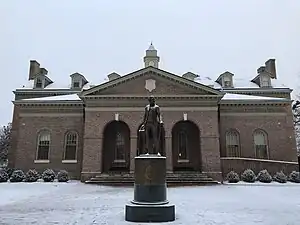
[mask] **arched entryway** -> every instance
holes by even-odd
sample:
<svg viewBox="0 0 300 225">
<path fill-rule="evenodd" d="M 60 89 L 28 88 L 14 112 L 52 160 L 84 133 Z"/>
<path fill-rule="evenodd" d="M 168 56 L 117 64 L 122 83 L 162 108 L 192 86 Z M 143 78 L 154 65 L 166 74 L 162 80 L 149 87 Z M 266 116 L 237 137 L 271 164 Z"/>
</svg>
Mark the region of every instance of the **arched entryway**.
<svg viewBox="0 0 300 225">
<path fill-rule="evenodd" d="M 172 133 L 172 144 L 173 166 L 173 171 L 201 171 L 201 164 L 200 141 L 200 133 L 199 129 L 197 125 L 190 121 L 179 121 L 173 126 Z"/>
<path fill-rule="evenodd" d="M 103 153 L 102 157 L 103 163 L 103 172 L 109 172 L 116 171 L 123 172 L 129 171 L 130 163 L 130 130 L 128 126 L 125 122 L 121 121 L 112 121 L 106 125 L 104 130 L 103 137 Z"/>
</svg>

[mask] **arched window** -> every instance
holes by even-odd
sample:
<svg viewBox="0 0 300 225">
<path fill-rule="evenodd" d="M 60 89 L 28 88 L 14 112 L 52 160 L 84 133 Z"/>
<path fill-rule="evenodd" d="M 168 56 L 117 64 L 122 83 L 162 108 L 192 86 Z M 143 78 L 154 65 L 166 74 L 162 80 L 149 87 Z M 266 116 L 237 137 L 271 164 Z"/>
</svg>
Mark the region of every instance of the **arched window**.
<svg viewBox="0 0 300 225">
<path fill-rule="evenodd" d="M 236 130 L 231 130 L 226 132 L 226 151 L 227 157 L 239 157 L 241 156 L 240 151 L 239 134 Z"/>
<path fill-rule="evenodd" d="M 116 134 L 116 138 L 115 143 L 116 143 L 115 148 L 115 160 L 125 160 L 125 142 L 124 137 L 121 132 L 117 132 Z"/>
<path fill-rule="evenodd" d="M 78 140 L 78 136 L 76 132 L 70 132 L 66 134 L 65 139 L 65 147 L 64 160 L 76 160 L 77 158 L 77 150 Z"/>
<path fill-rule="evenodd" d="M 50 132 L 48 131 L 43 131 L 39 133 L 38 138 L 37 155 L 36 159 L 39 160 L 49 160 L 50 142 L 51 137 L 50 136 Z"/>
<path fill-rule="evenodd" d="M 178 152 L 179 150 L 178 155 L 178 159 L 180 160 L 184 160 L 188 159 L 187 152 L 188 152 L 187 149 L 188 141 L 187 134 L 186 130 L 183 130 L 183 129 L 178 132 Z"/>
<path fill-rule="evenodd" d="M 255 152 L 256 158 L 264 159 L 268 159 L 268 143 L 267 136 L 266 132 L 265 132 L 261 130 L 256 130 L 253 135 L 254 137 Z"/>
</svg>

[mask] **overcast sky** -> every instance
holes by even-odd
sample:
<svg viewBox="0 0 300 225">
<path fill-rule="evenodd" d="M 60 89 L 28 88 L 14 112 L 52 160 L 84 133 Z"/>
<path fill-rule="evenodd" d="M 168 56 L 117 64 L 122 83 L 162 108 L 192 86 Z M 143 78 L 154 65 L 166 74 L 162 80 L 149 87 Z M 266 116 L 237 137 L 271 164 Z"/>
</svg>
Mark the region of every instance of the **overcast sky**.
<svg viewBox="0 0 300 225">
<path fill-rule="evenodd" d="M 300 73 L 300 0 L 256 0 L 246 1 L 236 0 L 218 1 L 196 0 L 154 0 L 150 1 L 132 0 L 99 1 L 93 0 L 85 1 L 75 0 L 27 1 L 2 0 L 0 7 L 0 65 L 2 82 L 1 86 L 0 125 L 9 122 L 12 117 L 12 108 L 13 90 L 25 84 L 28 78 L 29 60 L 34 59 L 49 71 L 50 78 L 55 82 L 67 85 L 70 81 L 69 75 L 75 72 L 80 72 L 93 84 L 100 82 L 110 73 L 114 71 L 121 74 L 126 74 L 142 67 L 144 52 L 152 40 L 161 58 L 161 68 L 180 75 L 188 71 L 214 78 L 226 70 L 234 73 L 236 77 L 254 77 L 259 66 L 263 65 L 268 58 L 276 58 L 278 77 L 292 88 L 297 87 L 296 82 Z"/>
</svg>

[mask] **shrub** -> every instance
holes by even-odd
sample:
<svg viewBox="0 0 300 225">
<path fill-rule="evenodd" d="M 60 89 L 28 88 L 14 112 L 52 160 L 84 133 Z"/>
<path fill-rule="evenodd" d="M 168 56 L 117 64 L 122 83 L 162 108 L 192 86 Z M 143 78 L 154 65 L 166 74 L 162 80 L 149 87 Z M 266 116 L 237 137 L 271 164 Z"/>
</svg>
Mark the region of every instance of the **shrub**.
<svg viewBox="0 0 300 225">
<path fill-rule="evenodd" d="M 300 173 L 296 171 L 292 171 L 289 176 L 288 180 L 291 182 L 298 183 L 300 183 Z"/>
<path fill-rule="evenodd" d="M 53 182 L 55 178 L 55 172 L 51 169 L 46 169 L 42 174 L 42 178 L 44 181 L 45 182 Z"/>
<path fill-rule="evenodd" d="M 67 182 L 69 179 L 68 172 L 66 170 L 62 170 L 58 172 L 57 176 L 58 182 Z"/>
<path fill-rule="evenodd" d="M 14 171 L 11 176 L 10 178 L 10 182 L 21 182 L 25 179 L 25 175 L 23 171 L 21 170 L 14 170 Z"/>
<path fill-rule="evenodd" d="M 232 171 L 231 171 L 227 174 L 226 179 L 226 181 L 227 179 L 229 183 L 238 183 L 240 180 L 239 176 L 236 172 Z"/>
<path fill-rule="evenodd" d="M 7 182 L 8 181 L 9 177 L 7 173 L 4 169 L 0 169 L 0 183 L 3 182 Z"/>
<path fill-rule="evenodd" d="M 279 183 L 286 183 L 287 181 L 287 176 L 281 171 L 282 172 L 278 172 L 274 175 L 273 180 Z"/>
<path fill-rule="evenodd" d="M 26 174 L 25 181 L 28 182 L 36 182 L 39 178 L 39 173 L 34 169 L 30 169 Z"/>
<path fill-rule="evenodd" d="M 272 177 L 268 172 L 267 170 L 264 170 L 260 171 L 257 177 L 257 180 L 264 183 L 271 183 L 272 181 Z"/>
<path fill-rule="evenodd" d="M 250 169 L 247 169 L 242 173 L 241 177 L 242 181 L 250 183 L 254 183 L 256 179 L 255 173 Z"/>
</svg>

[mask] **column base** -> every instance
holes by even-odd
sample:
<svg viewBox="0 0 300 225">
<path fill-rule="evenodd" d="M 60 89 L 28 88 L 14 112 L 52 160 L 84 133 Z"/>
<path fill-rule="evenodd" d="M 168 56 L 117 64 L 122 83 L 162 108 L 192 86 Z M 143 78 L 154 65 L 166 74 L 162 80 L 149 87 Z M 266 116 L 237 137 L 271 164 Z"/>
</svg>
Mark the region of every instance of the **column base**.
<svg viewBox="0 0 300 225">
<path fill-rule="evenodd" d="M 175 219 L 175 205 L 173 204 L 152 205 L 148 204 L 127 204 L 125 207 L 125 220 L 131 222 L 167 222 L 174 221 Z"/>
</svg>

